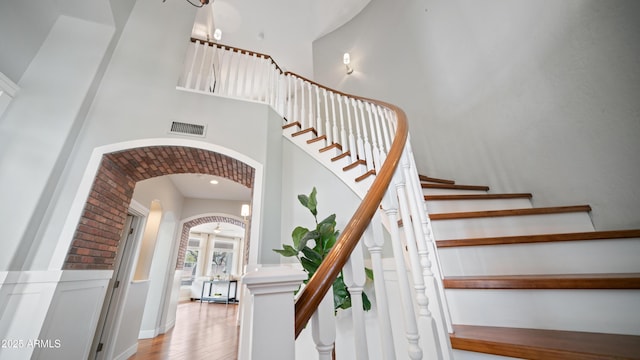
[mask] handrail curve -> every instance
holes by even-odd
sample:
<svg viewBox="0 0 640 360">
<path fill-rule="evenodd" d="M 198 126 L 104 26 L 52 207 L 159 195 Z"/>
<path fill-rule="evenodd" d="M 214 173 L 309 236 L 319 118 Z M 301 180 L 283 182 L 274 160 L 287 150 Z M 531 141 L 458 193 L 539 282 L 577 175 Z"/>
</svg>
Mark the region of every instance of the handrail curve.
<svg viewBox="0 0 640 360">
<path fill-rule="evenodd" d="M 381 202 L 390 184 L 396 169 L 399 163 L 408 137 L 408 123 L 405 112 L 397 106 L 380 101 L 353 96 L 358 99 L 369 101 L 387 107 L 396 113 L 397 121 L 397 127 L 394 139 L 385 161 L 365 197 L 342 232 L 333 248 L 308 282 L 295 304 L 295 334 L 297 338 L 317 308 L 343 267 L 371 221 Z"/>
<path fill-rule="evenodd" d="M 293 76 L 325 90 L 347 97 L 385 107 L 395 113 L 396 126 L 394 138 L 383 163 L 363 200 L 341 233 L 334 246 L 323 262 L 301 292 L 295 304 L 295 337 L 298 337 L 328 291 L 332 286 L 333 282 L 347 262 L 352 252 L 358 243 L 379 207 L 400 162 L 408 137 L 408 122 L 405 112 L 397 106 L 383 101 L 356 96 L 335 90 L 299 75 L 282 69 L 270 55 L 255 52 L 206 40 L 191 38 L 191 42 L 198 42 L 239 53 L 268 59 L 276 68 L 280 75 L 287 76 Z"/>
</svg>

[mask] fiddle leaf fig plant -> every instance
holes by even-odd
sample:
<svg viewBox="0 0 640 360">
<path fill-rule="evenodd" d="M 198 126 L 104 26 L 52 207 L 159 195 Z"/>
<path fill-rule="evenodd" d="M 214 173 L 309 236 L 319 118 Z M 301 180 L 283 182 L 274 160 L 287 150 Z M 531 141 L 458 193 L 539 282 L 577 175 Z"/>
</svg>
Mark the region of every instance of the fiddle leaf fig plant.
<svg viewBox="0 0 640 360">
<path fill-rule="evenodd" d="M 318 223 L 317 199 L 316 198 L 317 192 L 315 186 L 309 196 L 302 194 L 298 196 L 298 200 L 304 207 L 310 211 L 314 218 L 315 222 L 315 229 L 311 230 L 301 226 L 297 226 L 292 232 L 292 239 L 293 245 L 283 244 L 283 249 L 272 249 L 276 252 L 285 257 L 296 257 L 308 275 L 308 279 L 303 282 L 306 284 L 319 267 L 329 252 L 335 244 L 340 232 L 336 228 L 336 215 L 332 214 Z M 351 307 L 351 296 L 345 283 L 342 271 L 335 280 L 333 284 L 334 300 L 334 309 L 347 309 Z M 367 311 L 371 309 L 371 302 L 364 291 L 362 295 L 363 309 Z M 364 268 L 368 278 L 373 279 L 373 273 L 370 269 Z"/>
</svg>

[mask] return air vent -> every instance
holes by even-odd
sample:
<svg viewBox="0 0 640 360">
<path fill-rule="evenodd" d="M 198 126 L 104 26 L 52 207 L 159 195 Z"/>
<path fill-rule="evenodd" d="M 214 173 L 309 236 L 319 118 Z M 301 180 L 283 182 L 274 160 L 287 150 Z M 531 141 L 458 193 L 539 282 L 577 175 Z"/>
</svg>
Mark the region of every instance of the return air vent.
<svg viewBox="0 0 640 360">
<path fill-rule="evenodd" d="M 173 121 L 171 125 L 170 133 L 197 136 L 204 137 L 206 128 L 205 125 L 193 124 Z"/>
</svg>

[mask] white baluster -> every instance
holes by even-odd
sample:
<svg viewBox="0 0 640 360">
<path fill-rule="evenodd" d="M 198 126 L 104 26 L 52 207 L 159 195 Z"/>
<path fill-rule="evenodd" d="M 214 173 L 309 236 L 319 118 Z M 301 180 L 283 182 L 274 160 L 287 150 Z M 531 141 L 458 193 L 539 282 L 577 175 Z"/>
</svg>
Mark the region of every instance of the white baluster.
<svg viewBox="0 0 640 360">
<path fill-rule="evenodd" d="M 336 332 L 336 328 L 334 310 L 333 291 L 330 287 L 327 293 L 318 307 L 312 316 L 311 320 L 312 332 L 312 337 L 319 355 L 319 360 L 332 360 L 332 355 L 335 344 Z"/>
<path fill-rule="evenodd" d="M 349 130 L 348 141 L 349 146 L 348 146 L 351 156 L 350 156 L 352 160 L 357 159 L 357 155 L 356 138 L 354 134 L 351 116 L 351 110 L 350 112 L 351 103 L 349 97 L 344 97 L 345 106 L 345 110 L 347 114 L 347 121 Z"/>
<path fill-rule="evenodd" d="M 189 70 L 185 83 L 185 87 L 189 89 L 192 89 L 192 82 L 194 69 L 200 46 L 200 42 L 195 40 L 194 45 L 194 49 L 192 61 Z"/>
<path fill-rule="evenodd" d="M 315 89 L 316 97 L 316 105 L 317 103 L 316 110 L 316 130 L 318 134 L 322 133 L 322 120 L 321 116 L 320 89 L 317 85 L 314 85 Z"/>
<path fill-rule="evenodd" d="M 288 120 L 290 122 L 294 121 L 292 118 L 293 113 L 292 92 L 292 76 L 289 74 L 286 75 L 287 83 L 286 81 L 287 86 L 286 93 L 287 109 L 286 116 L 285 116 Z"/>
<path fill-rule="evenodd" d="M 411 180 L 415 200 L 422 231 L 424 235 L 423 240 L 429 259 L 430 264 L 436 263 L 436 267 L 432 266 L 424 274 L 425 281 L 429 292 L 431 301 L 435 301 L 435 307 L 431 307 L 440 311 L 437 313 L 438 319 L 436 322 L 437 332 L 437 338 L 440 344 L 440 348 L 444 359 L 449 359 L 453 357 L 450 350 L 451 349 L 448 334 L 453 332 L 451 321 L 449 314 L 448 305 L 445 300 L 444 289 L 442 282 L 442 270 L 439 265 L 440 265 L 430 222 L 428 218 L 426 204 L 423 197 L 417 170 L 415 166 L 415 161 L 413 157 L 410 139 L 408 139 L 406 144 L 405 151 L 409 168 L 407 172 Z"/>
<path fill-rule="evenodd" d="M 298 103 L 298 84 L 299 82 L 297 77 L 292 76 L 293 86 L 293 113 L 290 118 L 290 121 L 297 121 L 298 119 L 298 112 L 299 108 Z"/>
<path fill-rule="evenodd" d="M 300 79 L 300 101 L 301 105 L 300 110 L 300 120 L 299 120 L 302 125 L 303 129 L 305 127 L 306 121 L 306 116 L 305 91 L 306 85 L 305 87 L 306 82 L 304 80 Z"/>
<path fill-rule="evenodd" d="M 238 75 L 237 79 L 236 92 L 233 96 L 240 98 L 243 96 L 244 91 L 245 80 L 247 73 L 247 66 L 248 68 L 247 58 L 244 53 L 239 51 L 237 59 L 238 59 Z"/>
<path fill-rule="evenodd" d="M 308 105 L 309 103 L 308 112 L 308 118 L 307 127 L 314 127 L 313 122 L 314 118 L 313 111 L 313 99 L 312 95 L 313 87 L 311 83 L 307 81 L 308 95 Z"/>
<path fill-rule="evenodd" d="M 286 118 L 286 113 L 287 105 L 286 101 L 287 87 L 287 78 L 284 74 L 280 74 L 279 76 L 278 74 L 278 98 L 279 96 L 278 102 L 280 105 L 280 115 L 284 118 Z"/>
<path fill-rule="evenodd" d="M 209 48 L 208 44 L 205 43 L 203 46 L 203 54 L 201 59 L 200 60 L 200 64 L 196 79 L 196 83 L 194 87 L 195 90 L 202 90 L 201 87 L 201 83 L 205 70 L 205 66 L 207 55 Z"/>
<path fill-rule="evenodd" d="M 393 188 L 389 188 L 390 196 L 387 196 L 387 204 L 384 209 L 389 221 L 390 232 L 398 281 L 400 296 L 403 305 L 402 307 L 404 319 L 405 332 L 408 344 L 408 354 L 410 359 L 415 360 L 422 358 L 422 351 L 419 344 L 419 335 L 411 292 L 404 257 L 404 252 L 400 237 L 398 225 L 398 214 L 397 199 Z M 399 185 L 395 185 L 397 191 Z"/>
<path fill-rule="evenodd" d="M 231 53 L 231 57 L 229 67 L 228 81 L 227 96 L 231 97 L 235 97 L 236 93 L 236 90 L 238 86 L 238 79 L 240 71 L 239 72 L 240 64 L 240 55 L 236 52 L 230 49 Z"/>
<path fill-rule="evenodd" d="M 234 52 L 229 49 L 225 47 L 224 50 L 224 62 L 221 67 L 221 78 L 222 82 L 220 86 L 220 94 L 227 96 L 231 95 L 229 89 L 230 87 L 230 81 L 232 70 L 233 63 L 234 59 Z"/>
<path fill-rule="evenodd" d="M 358 105 L 360 112 L 361 119 L 362 123 L 363 141 L 364 152 L 367 170 L 371 170 L 374 169 L 372 149 L 371 150 L 371 145 L 368 138 L 368 133 L 366 121 L 364 111 L 364 103 L 358 99 Z"/>
<path fill-rule="evenodd" d="M 269 103 L 277 112 L 277 105 L 276 100 L 277 96 L 277 80 L 276 82 L 277 76 L 277 67 L 272 63 L 270 59 L 268 59 L 269 69 L 269 74 L 268 72 L 269 78 Z"/>
<path fill-rule="evenodd" d="M 379 156 L 379 160 L 382 165 L 386 156 L 385 145 L 383 140 L 382 127 L 382 122 L 384 122 L 384 119 L 379 117 L 380 111 L 380 107 L 372 103 L 372 111 L 374 116 L 374 120 L 376 131 L 378 148 Z"/>
<path fill-rule="evenodd" d="M 379 108 L 379 112 L 383 131 L 383 135 L 385 144 L 385 149 L 386 147 L 387 151 L 391 148 L 391 135 L 389 130 L 390 124 L 391 121 L 389 116 L 388 115 L 387 108 L 381 108 L 383 107 Z"/>
<path fill-rule="evenodd" d="M 338 132 L 337 121 L 335 105 L 335 94 L 336 93 L 332 92 L 330 94 L 332 110 L 332 126 L 331 137 L 328 143 L 329 144 L 335 143 L 338 142 L 339 136 Z"/>
<path fill-rule="evenodd" d="M 354 109 L 354 121 L 356 125 L 356 133 L 357 137 L 356 140 L 356 144 L 357 154 L 353 154 L 356 156 L 353 160 L 364 160 L 366 159 L 364 147 L 364 143 L 362 137 L 362 132 L 360 124 L 360 119 L 358 115 L 358 102 L 355 98 L 351 98 L 351 102 Z"/>
<path fill-rule="evenodd" d="M 324 115 L 325 119 L 324 126 L 324 133 L 318 132 L 318 136 L 325 135 L 326 135 L 328 144 L 329 143 L 331 143 L 331 128 L 329 111 L 328 106 L 328 97 L 327 99 L 328 91 L 325 89 L 323 89 L 324 101 Z"/>
<path fill-rule="evenodd" d="M 377 144 L 376 129 L 376 122 L 372 114 L 372 107 L 371 103 L 367 102 L 365 104 L 369 121 L 369 128 L 371 132 L 371 144 L 373 160 L 373 169 L 379 170 L 381 166 L 380 156 L 380 152 Z"/>
<path fill-rule="evenodd" d="M 219 75 L 216 70 L 219 68 L 220 58 L 218 46 L 214 45 L 212 47 L 212 54 L 208 69 L 208 73 L 207 80 L 204 90 L 210 92 L 214 93 L 216 89 L 215 88 Z"/>
<path fill-rule="evenodd" d="M 340 143 L 342 147 L 342 152 L 347 152 L 349 149 L 349 145 L 347 136 L 347 132 L 345 126 L 345 122 L 343 108 L 343 101 L 342 103 L 343 96 L 339 94 L 337 94 L 338 105 L 339 109 L 340 121 Z"/>
<path fill-rule="evenodd" d="M 364 240 L 370 254 L 372 267 L 374 275 L 375 302 L 377 311 L 380 331 L 380 341 L 382 345 L 382 349 L 383 359 L 390 360 L 395 358 L 395 350 L 389 310 L 388 296 L 384 279 L 384 272 L 382 262 L 382 252 L 384 241 L 383 230 L 380 217 L 380 213 L 376 212 L 372 220 L 365 233 Z"/>
<path fill-rule="evenodd" d="M 351 310 L 352 316 L 356 354 L 356 359 L 361 360 L 365 360 L 369 358 L 366 334 L 362 296 L 363 290 L 366 280 L 366 275 L 364 271 L 364 258 L 361 244 L 358 242 L 343 269 L 344 280 L 350 294 L 352 306 Z"/>
</svg>

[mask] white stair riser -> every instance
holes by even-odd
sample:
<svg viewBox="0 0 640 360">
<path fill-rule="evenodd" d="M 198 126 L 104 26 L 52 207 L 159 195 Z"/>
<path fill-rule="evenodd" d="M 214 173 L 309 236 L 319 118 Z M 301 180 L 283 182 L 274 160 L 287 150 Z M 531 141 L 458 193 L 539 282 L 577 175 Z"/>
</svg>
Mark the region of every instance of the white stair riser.
<svg viewBox="0 0 640 360">
<path fill-rule="evenodd" d="M 626 334 L 640 335 L 640 312 L 637 307 L 640 302 L 640 290 L 508 290 L 446 289 L 446 295 L 454 324 L 532 328 Z"/>
<path fill-rule="evenodd" d="M 446 213 L 455 212 L 478 211 L 511 209 L 528 208 L 532 208 L 532 204 L 529 198 L 514 198 L 512 199 L 493 199 L 471 200 L 430 200 L 426 202 L 428 211 L 431 213 Z"/>
<path fill-rule="evenodd" d="M 442 267 L 445 276 L 500 275 L 527 274 L 617 273 L 634 272 L 640 273 L 640 239 L 611 239 L 607 240 L 572 241 L 505 245 L 475 246 L 451 248 L 440 248 L 438 252 Z"/>
<path fill-rule="evenodd" d="M 501 360 L 520 359 L 518 358 L 507 357 L 496 355 L 486 354 L 482 353 L 469 351 L 459 350 L 453 349 L 453 356 L 455 360 Z"/>
<path fill-rule="evenodd" d="M 587 212 L 573 212 L 570 213 L 530 215 L 508 216 L 439 220 L 432 220 L 433 230 L 436 240 L 502 236 L 529 235 L 535 234 L 581 232 L 595 231 L 590 218 Z"/>
<path fill-rule="evenodd" d="M 422 188 L 423 194 L 426 195 L 464 195 L 471 194 L 469 195 L 478 194 L 487 194 L 487 191 L 479 190 L 469 190 L 453 189 L 431 188 Z"/>
</svg>

